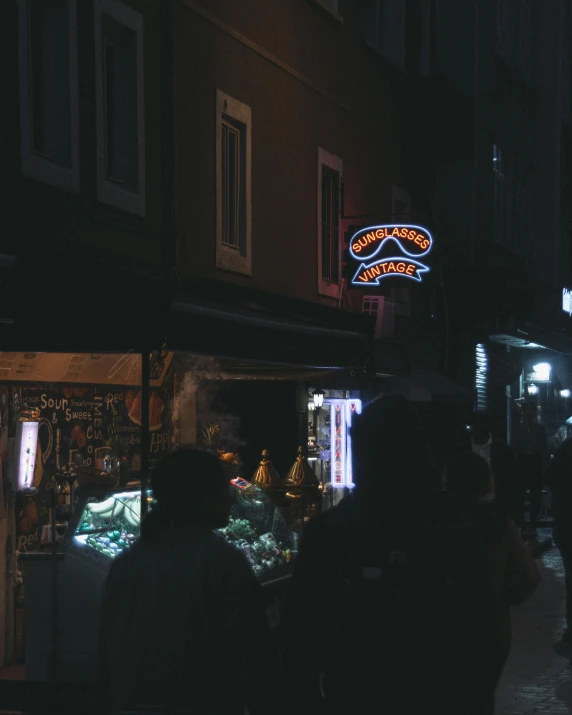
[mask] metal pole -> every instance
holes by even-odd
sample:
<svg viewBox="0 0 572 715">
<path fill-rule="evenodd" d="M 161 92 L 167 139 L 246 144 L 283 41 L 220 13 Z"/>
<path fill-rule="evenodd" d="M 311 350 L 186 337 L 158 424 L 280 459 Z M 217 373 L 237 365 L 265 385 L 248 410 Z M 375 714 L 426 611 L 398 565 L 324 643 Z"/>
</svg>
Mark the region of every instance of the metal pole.
<svg viewBox="0 0 572 715">
<path fill-rule="evenodd" d="M 150 381 L 150 351 L 145 349 L 142 353 L 142 374 L 141 397 L 141 437 L 140 441 L 141 449 L 141 517 L 147 510 L 147 491 L 149 487 L 149 460 L 150 444 L 149 421 Z"/>
<path fill-rule="evenodd" d="M 475 258 L 477 226 L 479 191 L 479 180 L 480 164 L 479 160 L 480 146 L 480 66 L 481 59 L 480 54 L 480 22 L 479 1 L 474 1 L 474 36 L 473 59 L 473 95 L 474 105 L 473 150 L 473 175 L 471 205 L 470 252 L 472 262 L 474 263 Z"/>
<path fill-rule="evenodd" d="M 51 492 L 51 559 L 52 593 L 52 652 L 51 675 L 51 680 L 55 683 L 58 678 L 58 614 L 57 561 L 56 526 L 57 494 L 58 489 L 54 488 L 50 490 Z"/>
</svg>

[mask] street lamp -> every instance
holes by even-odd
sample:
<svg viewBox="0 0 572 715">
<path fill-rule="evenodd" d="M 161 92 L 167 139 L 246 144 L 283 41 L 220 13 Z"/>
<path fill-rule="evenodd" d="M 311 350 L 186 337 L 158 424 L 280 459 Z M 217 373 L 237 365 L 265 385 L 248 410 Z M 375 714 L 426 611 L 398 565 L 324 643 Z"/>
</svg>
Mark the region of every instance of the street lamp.
<svg viewBox="0 0 572 715">
<path fill-rule="evenodd" d="M 535 375 L 534 376 L 537 381 L 546 382 L 550 381 L 551 368 L 552 370 L 550 363 L 544 362 L 533 366 L 534 371 Z"/>
<path fill-rule="evenodd" d="M 325 394 L 323 390 L 315 390 L 312 394 L 313 398 L 313 402 L 315 409 L 319 411 L 322 407 Z"/>
<path fill-rule="evenodd" d="M 531 395 L 536 395 L 538 392 L 538 388 L 534 383 L 530 383 L 528 386 L 528 394 Z"/>
<path fill-rule="evenodd" d="M 308 402 L 308 411 L 312 412 L 313 411 L 316 409 L 313 399 Z"/>
</svg>

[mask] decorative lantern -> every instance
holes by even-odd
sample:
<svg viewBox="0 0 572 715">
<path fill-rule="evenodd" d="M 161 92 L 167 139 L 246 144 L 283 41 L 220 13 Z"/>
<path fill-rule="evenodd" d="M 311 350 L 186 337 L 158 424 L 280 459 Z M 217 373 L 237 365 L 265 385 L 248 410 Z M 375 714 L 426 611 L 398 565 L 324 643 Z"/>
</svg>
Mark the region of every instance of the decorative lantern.
<svg viewBox="0 0 572 715">
<path fill-rule="evenodd" d="M 319 411 L 322 407 L 325 394 L 323 390 L 318 389 L 312 393 L 314 405 L 315 409 Z"/>
<path fill-rule="evenodd" d="M 251 480 L 251 483 L 262 489 L 269 490 L 278 489 L 280 485 L 280 478 L 272 463 L 268 458 L 269 454 L 267 450 L 263 450 L 260 463 Z"/>
</svg>

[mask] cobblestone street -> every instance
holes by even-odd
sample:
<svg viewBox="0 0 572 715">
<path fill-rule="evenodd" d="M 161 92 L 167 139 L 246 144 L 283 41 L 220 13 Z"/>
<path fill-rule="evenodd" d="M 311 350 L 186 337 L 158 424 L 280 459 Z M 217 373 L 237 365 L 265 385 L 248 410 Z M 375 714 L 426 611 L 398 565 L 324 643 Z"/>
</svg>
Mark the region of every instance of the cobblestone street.
<svg viewBox="0 0 572 715">
<path fill-rule="evenodd" d="M 496 715 L 560 715 L 572 713 L 572 670 L 568 660 L 556 654 L 552 645 L 560 638 L 564 628 L 564 573 L 558 550 L 552 547 L 538 561 L 541 568 L 542 581 L 536 592 L 523 606 L 512 609 L 513 636 L 512 651 L 497 691 Z"/>
</svg>

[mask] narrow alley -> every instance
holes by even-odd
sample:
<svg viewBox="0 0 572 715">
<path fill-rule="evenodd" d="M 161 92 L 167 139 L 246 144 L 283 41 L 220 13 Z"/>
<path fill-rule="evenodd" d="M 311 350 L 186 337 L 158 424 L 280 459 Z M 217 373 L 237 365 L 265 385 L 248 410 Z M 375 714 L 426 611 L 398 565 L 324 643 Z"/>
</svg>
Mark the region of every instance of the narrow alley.
<svg viewBox="0 0 572 715">
<path fill-rule="evenodd" d="M 552 645 L 560 639 L 565 626 L 564 611 L 564 571 L 558 550 L 554 547 L 544 553 L 538 560 L 541 569 L 542 581 L 538 589 L 524 605 L 512 609 L 513 636 L 512 651 L 497 691 L 496 715 L 563 715 L 572 712 L 572 669 L 568 660 L 556 654 Z"/>
</svg>

